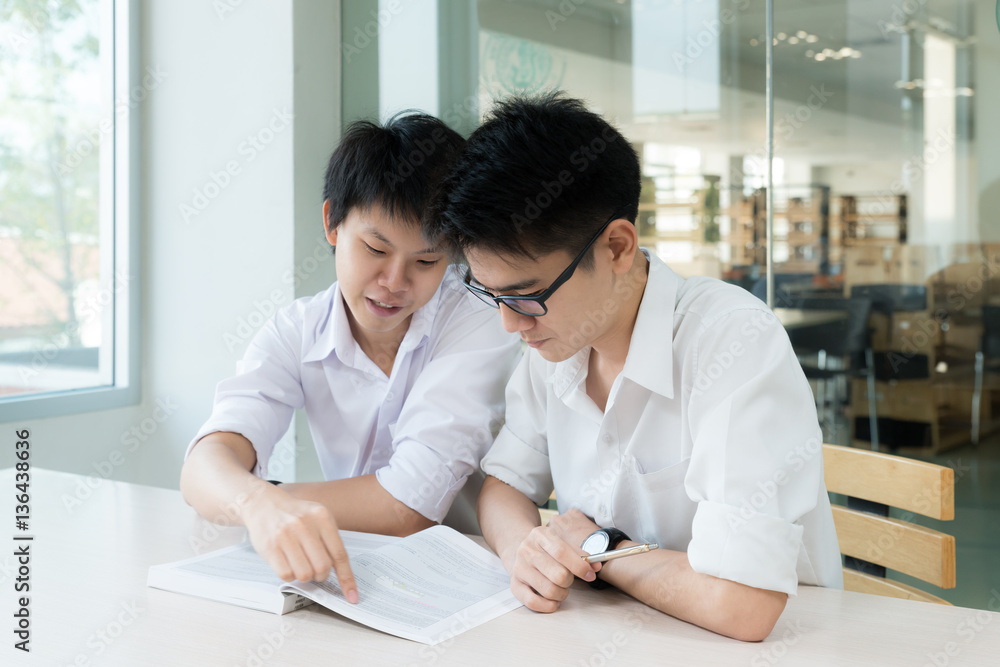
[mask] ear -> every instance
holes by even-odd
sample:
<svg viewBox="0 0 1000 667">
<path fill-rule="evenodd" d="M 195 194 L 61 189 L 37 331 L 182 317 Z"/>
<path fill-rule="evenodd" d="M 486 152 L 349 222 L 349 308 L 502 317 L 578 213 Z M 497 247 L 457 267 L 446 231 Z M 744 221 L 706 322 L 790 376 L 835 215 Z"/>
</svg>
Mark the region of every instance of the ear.
<svg viewBox="0 0 1000 667">
<path fill-rule="evenodd" d="M 337 233 L 339 226 L 335 227 L 332 229 L 329 228 L 329 218 L 330 204 L 329 200 L 325 200 L 322 207 L 323 223 L 326 233 L 326 237 L 331 245 L 335 247 L 337 244 Z"/>
<path fill-rule="evenodd" d="M 634 224 L 623 218 L 619 218 L 611 222 L 608 228 L 608 246 L 611 252 L 612 269 L 615 274 L 626 274 L 631 268 L 639 247 L 637 230 Z"/>
</svg>

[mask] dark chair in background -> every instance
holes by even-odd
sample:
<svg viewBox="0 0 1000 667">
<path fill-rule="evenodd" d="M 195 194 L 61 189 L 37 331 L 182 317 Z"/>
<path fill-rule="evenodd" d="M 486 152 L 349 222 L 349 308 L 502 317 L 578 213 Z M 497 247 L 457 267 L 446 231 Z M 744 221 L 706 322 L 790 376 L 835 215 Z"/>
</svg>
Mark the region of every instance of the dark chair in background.
<svg viewBox="0 0 1000 667">
<path fill-rule="evenodd" d="M 866 379 L 868 409 L 872 448 L 877 450 L 879 441 L 876 402 L 875 367 L 869 327 L 869 318 L 872 308 L 872 300 L 865 298 L 802 298 L 795 307 L 806 310 L 843 311 L 844 317 L 835 321 L 813 326 L 794 328 L 787 332 L 807 378 L 817 381 L 817 406 L 821 424 L 825 418 L 828 383 L 841 377 L 846 378 L 857 377 Z M 840 409 L 839 393 L 834 381 L 830 404 L 835 414 Z M 815 366 L 802 360 L 802 356 L 816 356 Z M 830 363 L 832 357 L 838 359 L 834 365 Z"/>
<path fill-rule="evenodd" d="M 1000 388 L 1000 383 L 995 382 L 985 383 L 985 374 L 990 371 L 1000 371 L 1000 306 L 983 305 L 982 310 L 983 332 L 978 350 L 975 357 L 975 373 L 974 388 L 971 407 L 972 411 L 971 439 L 973 444 L 978 445 L 981 431 L 980 412 L 982 395 L 984 384 L 989 384 L 993 388 Z"/>
</svg>

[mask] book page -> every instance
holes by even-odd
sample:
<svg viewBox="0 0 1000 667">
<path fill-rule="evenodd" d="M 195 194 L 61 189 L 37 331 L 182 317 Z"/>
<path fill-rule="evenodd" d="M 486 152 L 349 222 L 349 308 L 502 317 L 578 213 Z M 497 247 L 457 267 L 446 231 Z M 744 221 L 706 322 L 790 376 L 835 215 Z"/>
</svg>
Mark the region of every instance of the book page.
<svg viewBox="0 0 1000 667">
<path fill-rule="evenodd" d="M 152 587 L 196 596 L 277 614 L 285 613 L 312 603 L 310 599 L 280 589 L 284 583 L 266 562 L 254 550 L 250 543 L 243 543 L 173 563 L 151 566 L 146 583 Z M 352 560 L 376 548 L 398 541 L 401 538 L 348 531 L 341 531 L 340 536 Z M 293 594 L 296 599 L 288 600 Z"/>
<path fill-rule="evenodd" d="M 509 590 L 509 580 L 499 558 L 452 529 L 444 526 L 436 526 L 352 559 L 352 569 L 357 582 L 360 601 L 357 605 L 348 604 L 333 574 L 325 583 L 287 584 L 281 589 L 299 592 L 340 614 L 377 629 L 409 639 L 429 644 L 437 643 L 494 618 L 521 605 Z"/>
<path fill-rule="evenodd" d="M 270 584 L 277 587 L 285 583 L 277 575 L 266 561 L 256 553 L 251 544 L 248 542 L 174 564 L 177 570 L 184 572 L 243 581 Z M 354 558 L 379 547 L 400 540 L 395 537 L 348 531 L 340 531 L 341 538 L 352 562 Z"/>
</svg>

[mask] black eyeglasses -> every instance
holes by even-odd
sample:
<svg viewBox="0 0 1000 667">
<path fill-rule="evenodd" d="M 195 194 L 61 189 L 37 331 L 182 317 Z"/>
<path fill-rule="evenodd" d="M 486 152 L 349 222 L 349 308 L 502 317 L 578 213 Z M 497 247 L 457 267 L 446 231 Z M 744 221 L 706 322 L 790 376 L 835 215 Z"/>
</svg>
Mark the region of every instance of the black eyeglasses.
<svg viewBox="0 0 1000 667">
<path fill-rule="evenodd" d="M 532 296 L 496 296 L 481 287 L 477 287 L 471 283 L 472 277 L 471 268 L 466 272 L 464 283 L 467 288 L 484 302 L 499 310 L 501 302 L 515 312 L 524 315 L 534 317 L 545 315 L 547 311 L 545 303 L 559 287 L 571 278 L 576 268 L 586 254 L 612 221 L 619 217 L 616 213 L 608 219 L 573 261 L 556 279 L 549 287 L 540 293 Z"/>
</svg>

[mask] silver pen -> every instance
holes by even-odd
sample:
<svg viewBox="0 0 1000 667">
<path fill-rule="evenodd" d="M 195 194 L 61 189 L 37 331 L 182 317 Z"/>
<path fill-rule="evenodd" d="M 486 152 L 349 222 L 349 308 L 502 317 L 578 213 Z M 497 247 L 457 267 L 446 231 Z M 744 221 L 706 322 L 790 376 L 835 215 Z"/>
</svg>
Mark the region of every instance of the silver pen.
<svg viewBox="0 0 1000 667">
<path fill-rule="evenodd" d="M 657 543 L 647 543 L 635 546 L 617 549 L 583 557 L 588 563 L 593 563 L 602 562 L 632 555 L 648 552 L 659 548 Z"/>
</svg>

